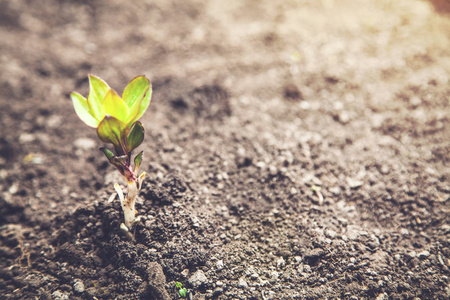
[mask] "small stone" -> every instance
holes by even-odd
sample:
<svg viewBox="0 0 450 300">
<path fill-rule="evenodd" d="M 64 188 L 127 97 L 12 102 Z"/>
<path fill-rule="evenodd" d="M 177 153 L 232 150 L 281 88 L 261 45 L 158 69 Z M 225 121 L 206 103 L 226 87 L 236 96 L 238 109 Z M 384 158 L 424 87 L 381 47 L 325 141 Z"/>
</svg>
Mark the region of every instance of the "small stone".
<svg viewBox="0 0 450 300">
<path fill-rule="evenodd" d="M 86 290 L 85 289 L 84 285 L 82 281 L 78 281 L 74 283 L 73 288 L 76 293 L 82 293 Z"/>
<path fill-rule="evenodd" d="M 350 178 L 347 178 L 347 183 L 351 189 L 355 189 L 363 185 L 364 183 L 363 181 Z"/>
<path fill-rule="evenodd" d="M 286 264 L 286 263 L 283 257 L 280 257 L 276 262 L 277 268 L 281 268 L 285 266 Z"/>
<path fill-rule="evenodd" d="M 336 196 L 340 195 L 340 191 L 341 192 L 339 187 L 332 187 L 330 188 L 329 189 L 329 190 L 332 194 Z"/>
<path fill-rule="evenodd" d="M 240 278 L 238 283 L 239 287 L 247 288 L 248 286 L 248 285 L 244 278 Z"/>
<path fill-rule="evenodd" d="M 61 291 L 58 290 L 52 293 L 52 299 L 55 300 L 68 300 L 69 298 L 70 297 L 66 294 L 61 292 Z"/>
<path fill-rule="evenodd" d="M 260 161 L 256 163 L 256 166 L 261 169 L 267 168 L 266 167 L 266 163 L 262 161 Z"/>
<path fill-rule="evenodd" d="M 270 274 L 270 281 L 272 282 L 276 282 L 274 281 L 278 280 L 279 276 L 279 273 L 275 271 L 272 271 Z"/>
<path fill-rule="evenodd" d="M 349 113 L 345 111 L 342 111 L 344 112 L 339 113 L 336 117 L 338 121 L 342 124 L 347 124 L 351 119 Z"/>
<path fill-rule="evenodd" d="M 420 258 L 428 258 L 426 257 L 430 256 L 430 252 L 426 250 L 421 252 L 418 254 L 419 259 Z"/>
<path fill-rule="evenodd" d="M 254 280 L 258 279 L 259 277 L 260 276 L 256 273 L 254 273 L 251 275 L 251 279 Z"/>
<path fill-rule="evenodd" d="M 298 192 L 296 188 L 292 187 L 290 191 L 291 196 L 292 195 L 294 195 L 298 194 Z"/>
<path fill-rule="evenodd" d="M 417 255 L 416 251 L 412 251 L 407 254 L 409 258 L 415 258 Z"/>
<path fill-rule="evenodd" d="M 19 186 L 17 182 L 14 183 L 9 187 L 8 192 L 12 195 L 16 194 L 18 191 Z"/>
<path fill-rule="evenodd" d="M 300 108 L 304 110 L 309 110 L 311 107 L 310 103 L 307 101 L 301 101 L 300 104 Z"/>
<path fill-rule="evenodd" d="M 188 280 L 191 285 L 195 288 L 197 288 L 207 283 L 208 281 L 207 277 L 206 276 L 202 270 L 197 270 Z"/>
<path fill-rule="evenodd" d="M 382 165 L 380 168 L 380 173 L 384 175 L 390 174 L 389 173 L 389 167 L 386 165 Z"/>
<path fill-rule="evenodd" d="M 409 235 L 409 231 L 405 228 L 401 228 L 400 231 L 401 234 L 404 235 Z"/>
<path fill-rule="evenodd" d="M 315 260 L 325 255 L 325 251 L 323 249 L 319 248 L 315 248 L 305 253 L 305 259 L 308 260 Z"/>
<path fill-rule="evenodd" d="M 216 262 L 216 266 L 218 270 L 222 270 L 224 268 L 224 264 L 223 260 L 219 260 Z"/>
<path fill-rule="evenodd" d="M 340 223 L 345 226 L 348 224 L 348 220 L 344 218 L 338 218 L 339 223 Z"/>
<path fill-rule="evenodd" d="M 278 170 L 274 165 L 270 165 L 269 168 L 269 174 L 272 176 L 274 176 L 278 174 Z"/>
</svg>

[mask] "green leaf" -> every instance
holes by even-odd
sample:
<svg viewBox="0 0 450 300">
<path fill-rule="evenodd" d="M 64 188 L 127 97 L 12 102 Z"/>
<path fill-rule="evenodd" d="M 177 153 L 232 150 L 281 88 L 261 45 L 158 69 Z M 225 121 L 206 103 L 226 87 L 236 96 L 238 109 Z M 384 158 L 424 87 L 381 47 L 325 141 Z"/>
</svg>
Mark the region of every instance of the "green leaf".
<svg viewBox="0 0 450 300">
<path fill-rule="evenodd" d="M 179 294 L 182 298 L 186 298 L 187 296 L 187 290 L 186 288 L 182 288 L 179 290 Z"/>
<path fill-rule="evenodd" d="M 98 149 L 103 152 L 108 159 L 110 162 L 111 160 L 114 156 L 114 154 L 109 150 L 104 147 L 102 147 Z"/>
<path fill-rule="evenodd" d="M 134 170 L 136 173 L 139 169 L 141 164 L 141 160 L 143 155 L 143 151 L 142 151 L 135 157 L 134 161 L 135 167 L 134 166 Z"/>
<path fill-rule="evenodd" d="M 103 117 L 105 116 L 105 112 L 103 110 L 102 106 L 102 102 L 105 96 L 110 89 L 107 83 L 98 77 L 93 75 L 89 75 L 90 91 L 87 100 L 91 115 L 98 120 L 98 122 L 102 121 Z"/>
<path fill-rule="evenodd" d="M 125 89 L 122 95 L 122 97 L 125 103 L 131 108 L 136 105 L 138 105 L 141 100 L 145 95 L 147 92 L 149 88 L 150 84 L 149 80 L 144 76 L 139 76 L 131 80 Z"/>
<path fill-rule="evenodd" d="M 125 123 L 111 116 L 107 115 L 100 123 L 97 129 L 97 133 L 99 137 L 103 142 L 108 143 L 112 143 L 115 147 L 119 154 L 123 155 L 127 154 L 126 150 L 126 146 L 123 142 L 127 132 L 127 127 Z"/>
<path fill-rule="evenodd" d="M 114 90 L 110 89 L 106 94 L 103 100 L 102 104 L 103 110 L 106 115 L 109 115 L 121 121 L 126 122 L 129 113 L 129 109 L 128 107 L 120 97 Z"/>
<path fill-rule="evenodd" d="M 175 281 L 176 288 L 182 288 L 182 283 L 177 281 L 176 283 Z"/>
<path fill-rule="evenodd" d="M 152 93 L 152 87 L 150 83 L 149 82 L 148 88 L 142 98 L 138 102 L 134 103 L 132 107 L 130 108 L 130 112 L 127 124 L 131 124 L 140 119 L 150 105 Z"/>
<path fill-rule="evenodd" d="M 98 126 L 99 122 L 91 115 L 89 107 L 86 99 L 80 94 L 76 92 L 72 92 L 71 97 L 74 107 L 76 113 L 81 120 L 89 126 L 95 128 Z"/>
<path fill-rule="evenodd" d="M 135 122 L 129 133 L 127 137 L 127 146 L 128 152 L 131 152 L 141 144 L 144 138 L 144 128 L 141 122 L 137 121 L 138 122 Z"/>
</svg>

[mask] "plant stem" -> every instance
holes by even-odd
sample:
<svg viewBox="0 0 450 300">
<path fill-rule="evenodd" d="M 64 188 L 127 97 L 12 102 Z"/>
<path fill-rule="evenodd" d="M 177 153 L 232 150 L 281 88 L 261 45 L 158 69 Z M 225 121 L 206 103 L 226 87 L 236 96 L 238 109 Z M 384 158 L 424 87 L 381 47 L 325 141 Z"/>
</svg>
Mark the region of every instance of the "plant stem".
<svg viewBox="0 0 450 300">
<path fill-rule="evenodd" d="M 131 230 L 136 218 L 136 214 L 135 205 L 137 196 L 139 191 L 138 187 L 138 183 L 137 180 L 130 180 L 132 181 L 127 180 L 127 194 L 124 200 L 121 204 L 122 204 L 122 208 L 124 212 L 124 218 L 126 227 L 130 230 Z"/>
</svg>

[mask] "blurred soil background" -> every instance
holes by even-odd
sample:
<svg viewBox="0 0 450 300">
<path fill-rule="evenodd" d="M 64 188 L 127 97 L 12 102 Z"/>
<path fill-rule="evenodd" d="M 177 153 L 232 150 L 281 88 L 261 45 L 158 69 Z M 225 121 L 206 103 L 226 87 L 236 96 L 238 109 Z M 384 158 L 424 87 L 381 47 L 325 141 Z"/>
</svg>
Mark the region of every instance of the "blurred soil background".
<svg viewBox="0 0 450 300">
<path fill-rule="evenodd" d="M 449 299 L 450 254 L 449 242 L 450 54 L 450 1 L 327 0 L 317 1 L 236 1 L 0 0 L 0 299 L 180 299 L 174 284 L 177 280 L 189 289 L 189 299 Z M 98 75 L 120 92 L 136 75 L 145 75 L 153 82 L 153 101 L 142 121 L 146 129 L 142 170 L 148 173 L 137 209 L 143 217 L 135 232 L 136 241 L 129 241 L 118 229 L 123 216 L 118 201 L 107 203 L 115 182 L 124 183 L 97 148 L 102 147 L 94 130 L 85 126 L 75 115 L 68 93 L 75 90 L 87 95 L 89 73 Z"/>
</svg>

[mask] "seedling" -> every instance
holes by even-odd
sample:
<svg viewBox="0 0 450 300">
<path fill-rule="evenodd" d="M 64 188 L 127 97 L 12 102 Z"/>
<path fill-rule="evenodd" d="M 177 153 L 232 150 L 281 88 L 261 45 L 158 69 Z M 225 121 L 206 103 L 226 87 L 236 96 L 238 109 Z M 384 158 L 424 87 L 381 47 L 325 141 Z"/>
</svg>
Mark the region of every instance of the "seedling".
<svg viewBox="0 0 450 300">
<path fill-rule="evenodd" d="M 135 203 L 146 173 L 137 174 L 141 163 L 143 150 L 133 158 L 134 165 L 131 165 L 132 151 L 140 145 L 144 138 L 144 126 L 138 121 L 146 111 L 151 101 L 152 89 L 150 82 L 145 76 L 139 76 L 130 81 L 120 97 L 115 90 L 111 89 L 106 82 L 94 75 L 89 75 L 90 90 L 87 99 L 77 92 L 71 92 L 71 98 L 76 112 L 79 118 L 89 126 L 97 129 L 97 135 L 101 141 L 112 144 L 114 148 L 113 152 L 104 147 L 100 148 L 112 165 L 116 167 L 127 183 L 127 192 L 125 197 L 120 186 L 116 182 L 113 186 L 119 198 L 124 214 L 124 222 L 119 226 L 131 236 L 130 232 L 134 224 L 140 219 L 136 217 Z M 113 194 L 110 200 L 114 199 L 116 194 Z"/>
<path fill-rule="evenodd" d="M 182 298 L 186 298 L 188 294 L 188 290 L 185 287 L 184 288 L 182 283 L 177 281 L 175 284 L 179 294 Z"/>
</svg>

